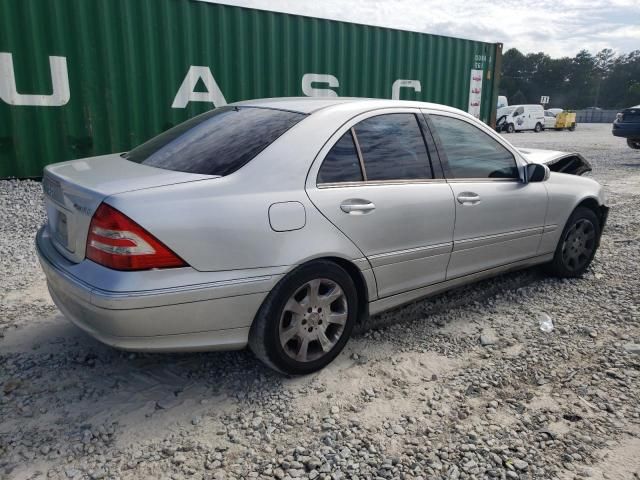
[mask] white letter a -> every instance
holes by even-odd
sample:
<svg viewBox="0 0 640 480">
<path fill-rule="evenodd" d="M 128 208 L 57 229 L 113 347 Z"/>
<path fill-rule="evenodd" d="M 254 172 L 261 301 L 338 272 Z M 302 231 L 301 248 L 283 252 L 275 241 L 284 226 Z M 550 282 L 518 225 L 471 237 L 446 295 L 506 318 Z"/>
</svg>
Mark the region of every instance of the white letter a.
<svg viewBox="0 0 640 480">
<path fill-rule="evenodd" d="M 198 102 L 208 102 L 217 107 L 226 105 L 227 103 L 222 93 L 209 68 L 205 66 L 191 66 L 173 101 L 172 108 L 185 108 L 189 102 L 197 101 Z M 194 89 L 201 78 L 207 90 L 206 92 L 195 92 Z"/>
</svg>

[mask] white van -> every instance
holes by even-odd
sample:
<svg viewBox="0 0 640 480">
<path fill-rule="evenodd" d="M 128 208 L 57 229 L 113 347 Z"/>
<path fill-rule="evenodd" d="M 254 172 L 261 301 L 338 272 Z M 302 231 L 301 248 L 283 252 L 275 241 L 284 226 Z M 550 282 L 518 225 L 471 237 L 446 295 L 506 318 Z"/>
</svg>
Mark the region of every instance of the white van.
<svg viewBox="0 0 640 480">
<path fill-rule="evenodd" d="M 540 105 L 531 104 L 533 105 L 512 105 L 498 110 L 497 115 L 497 120 L 505 115 L 503 130 L 511 133 L 516 131 L 533 130 L 539 133 L 544 127 L 545 121 L 544 108 Z"/>
<path fill-rule="evenodd" d="M 498 96 L 497 104 L 497 108 L 498 110 L 501 108 L 509 106 L 508 101 L 506 96 Z"/>
</svg>

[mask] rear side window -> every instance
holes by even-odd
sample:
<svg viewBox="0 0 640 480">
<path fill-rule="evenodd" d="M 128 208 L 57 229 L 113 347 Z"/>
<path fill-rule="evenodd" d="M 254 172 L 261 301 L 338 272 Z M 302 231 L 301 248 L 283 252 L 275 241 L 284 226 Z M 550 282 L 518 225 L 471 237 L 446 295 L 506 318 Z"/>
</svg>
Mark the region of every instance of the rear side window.
<svg viewBox="0 0 640 480">
<path fill-rule="evenodd" d="M 433 178 L 425 142 L 418 122 L 414 114 L 404 113 L 381 115 L 369 118 L 357 124 L 354 128 L 359 146 L 363 157 L 367 180 L 425 179 Z"/>
<path fill-rule="evenodd" d="M 477 179 L 492 178 L 519 178 L 516 161 L 512 154 L 503 146 L 494 139 L 471 124 L 459 119 L 437 115 L 429 115 L 435 126 L 436 133 L 439 138 L 446 157 L 449 169 L 449 175 L 456 179 L 465 178 Z"/>
<path fill-rule="evenodd" d="M 192 173 L 224 176 L 234 172 L 247 163 L 285 132 L 305 117 L 304 114 L 281 110 L 251 107 L 234 107 L 228 106 L 215 109 L 193 118 L 170 129 L 128 152 L 125 156 L 130 161 L 164 169 Z"/>
<path fill-rule="evenodd" d="M 362 181 L 363 179 L 359 159 L 351 131 L 348 131 L 339 139 L 326 156 L 320 169 L 317 180 L 318 183 L 332 183 Z"/>
</svg>

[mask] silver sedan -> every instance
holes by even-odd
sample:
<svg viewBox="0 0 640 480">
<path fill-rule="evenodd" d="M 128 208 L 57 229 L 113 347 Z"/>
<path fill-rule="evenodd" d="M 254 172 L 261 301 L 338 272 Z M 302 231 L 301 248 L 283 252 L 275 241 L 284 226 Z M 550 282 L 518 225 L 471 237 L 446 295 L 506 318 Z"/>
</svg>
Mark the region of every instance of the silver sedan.
<svg viewBox="0 0 640 480">
<path fill-rule="evenodd" d="M 304 375 L 326 365 L 341 352 L 354 326 L 370 315 L 498 273 L 544 263 L 552 274 L 565 277 L 580 277 L 594 257 L 608 210 L 601 185 L 580 175 L 590 168 L 580 155 L 517 149 L 484 124 L 462 111 L 435 104 L 385 100 L 330 98 L 282 98 L 243 102 L 211 110 L 165 132 L 128 152 L 49 165 L 42 176 L 49 222 L 37 234 L 37 248 L 53 300 L 70 320 L 103 343 L 134 351 L 184 351 L 251 348 L 262 361 L 279 371 Z"/>
</svg>

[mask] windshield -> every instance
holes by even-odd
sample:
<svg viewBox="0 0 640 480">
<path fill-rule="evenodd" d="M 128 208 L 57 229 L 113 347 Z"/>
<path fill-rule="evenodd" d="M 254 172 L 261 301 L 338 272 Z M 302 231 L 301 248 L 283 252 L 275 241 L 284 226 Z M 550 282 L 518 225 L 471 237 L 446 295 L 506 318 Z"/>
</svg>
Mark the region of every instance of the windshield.
<svg viewBox="0 0 640 480">
<path fill-rule="evenodd" d="M 182 172 L 223 176 L 234 172 L 250 161 L 280 136 L 305 117 L 302 113 L 266 108 L 227 106 L 215 109 L 195 117 L 168 130 L 128 152 L 124 157 L 133 162 L 155 167 Z"/>
<path fill-rule="evenodd" d="M 509 107 L 504 107 L 499 109 L 497 113 L 498 118 L 499 117 L 505 115 L 509 115 L 514 111 L 515 107 L 511 107 L 507 106 Z"/>
</svg>

